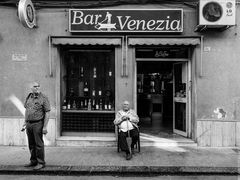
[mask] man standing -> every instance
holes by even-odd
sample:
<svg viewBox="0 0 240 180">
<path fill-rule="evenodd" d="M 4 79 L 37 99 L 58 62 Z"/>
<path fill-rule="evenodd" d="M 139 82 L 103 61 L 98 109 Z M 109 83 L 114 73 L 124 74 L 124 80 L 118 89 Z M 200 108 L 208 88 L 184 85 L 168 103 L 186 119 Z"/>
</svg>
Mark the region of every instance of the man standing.
<svg viewBox="0 0 240 180">
<path fill-rule="evenodd" d="M 25 167 L 35 167 L 32 169 L 37 170 L 41 169 L 45 167 L 45 162 L 44 157 L 45 159 L 44 147 L 43 134 L 47 134 L 47 126 L 49 119 L 50 110 L 50 106 L 48 98 L 43 94 L 40 91 L 40 87 L 39 83 L 35 82 L 34 81 L 31 85 L 31 91 L 32 91 L 27 97 L 24 106 L 26 108 L 25 115 L 25 119 L 26 131 L 28 139 L 28 143 L 31 156 L 30 159 L 30 163 L 25 165 Z"/>
<path fill-rule="evenodd" d="M 132 157 L 131 151 L 132 152 L 134 148 L 134 147 L 137 142 L 139 134 L 138 129 L 137 123 L 139 122 L 139 118 L 134 110 L 130 109 L 130 105 L 128 101 L 124 101 L 122 106 L 122 110 L 119 110 L 116 115 L 116 117 L 114 121 L 114 124 L 118 126 L 120 131 L 119 134 L 119 141 L 121 150 L 126 152 L 126 160 L 130 160 Z M 132 138 L 131 148 L 132 150 L 129 149 L 126 138 L 130 133 L 130 137 Z"/>
</svg>

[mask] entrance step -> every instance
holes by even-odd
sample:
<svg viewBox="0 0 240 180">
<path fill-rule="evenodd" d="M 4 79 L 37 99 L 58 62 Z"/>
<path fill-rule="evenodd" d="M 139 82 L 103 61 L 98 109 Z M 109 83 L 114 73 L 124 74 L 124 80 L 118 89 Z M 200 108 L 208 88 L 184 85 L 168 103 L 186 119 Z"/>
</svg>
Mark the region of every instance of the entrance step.
<svg viewBox="0 0 240 180">
<path fill-rule="evenodd" d="M 114 134 L 111 136 L 100 136 L 102 135 L 96 136 L 63 136 L 59 137 L 56 141 L 56 145 L 59 146 L 81 146 L 85 147 L 88 146 L 109 147 L 117 146 L 115 135 Z M 178 136 L 165 138 L 167 137 L 158 137 L 142 133 L 140 135 L 141 147 L 148 146 L 166 147 L 183 146 L 197 146 L 197 144 L 192 140 L 184 137 Z"/>
<path fill-rule="evenodd" d="M 59 146 L 84 146 L 82 147 L 91 146 L 112 146 L 116 146 L 116 138 L 114 136 L 110 137 L 105 137 L 97 136 L 99 137 L 88 136 L 84 137 L 68 136 L 60 136 L 56 141 L 56 145 Z"/>
<path fill-rule="evenodd" d="M 163 147 L 186 146 L 196 147 L 198 145 L 193 140 L 177 135 L 178 136 L 165 137 L 149 135 L 149 134 L 140 133 L 140 136 L 141 146 L 152 146 Z"/>
</svg>

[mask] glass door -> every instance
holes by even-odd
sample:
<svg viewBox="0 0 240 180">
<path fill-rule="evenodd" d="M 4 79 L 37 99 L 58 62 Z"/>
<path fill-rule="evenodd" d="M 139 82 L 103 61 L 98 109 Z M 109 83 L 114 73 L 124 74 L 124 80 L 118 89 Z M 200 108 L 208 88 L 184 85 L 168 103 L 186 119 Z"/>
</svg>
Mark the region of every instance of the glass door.
<svg viewBox="0 0 240 180">
<path fill-rule="evenodd" d="M 173 64 L 173 129 L 174 133 L 179 134 L 186 137 L 188 133 L 189 107 L 189 98 L 188 98 L 190 94 L 187 87 L 189 87 L 189 77 L 188 62 L 182 62 L 178 63 Z"/>
</svg>

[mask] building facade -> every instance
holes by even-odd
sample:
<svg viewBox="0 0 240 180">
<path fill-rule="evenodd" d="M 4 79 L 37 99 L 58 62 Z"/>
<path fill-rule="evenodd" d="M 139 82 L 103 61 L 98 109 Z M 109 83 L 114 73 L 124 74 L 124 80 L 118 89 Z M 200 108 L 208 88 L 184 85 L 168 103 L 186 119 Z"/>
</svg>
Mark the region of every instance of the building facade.
<svg viewBox="0 0 240 180">
<path fill-rule="evenodd" d="M 37 1 L 33 1 L 33 10 L 28 14 L 21 11 L 16 7 L 0 4 L 0 52 L 0 83 L 1 87 L 0 100 L 0 145 L 26 145 L 25 133 L 19 131 L 24 121 L 22 104 L 29 92 L 28 84 L 33 81 L 40 82 L 42 90 L 50 99 L 51 111 L 47 137 L 51 146 L 70 145 L 73 140 L 85 139 L 90 144 L 93 137 L 100 139 L 115 138 L 115 128 L 113 124 L 115 112 L 121 108 L 121 104 L 124 100 L 128 100 L 139 115 L 141 129 L 144 133 L 157 134 L 163 132 L 180 135 L 195 142 L 200 146 L 225 147 L 240 146 L 240 99 L 239 52 L 240 41 L 239 34 L 239 2 L 228 0 L 233 5 L 223 4 L 221 13 L 225 13 L 226 8 L 233 18 L 233 23 L 229 21 L 220 23 L 212 17 L 206 22 L 199 17 L 207 12 L 204 8 L 207 3 L 202 4 L 197 1 L 193 2 L 175 3 L 147 2 L 112 5 L 104 4 L 84 6 L 77 4 L 58 6 L 52 2 L 45 6 L 41 6 Z M 29 22 L 20 17 L 25 15 Z M 80 140 L 77 144 L 81 145 Z"/>
</svg>

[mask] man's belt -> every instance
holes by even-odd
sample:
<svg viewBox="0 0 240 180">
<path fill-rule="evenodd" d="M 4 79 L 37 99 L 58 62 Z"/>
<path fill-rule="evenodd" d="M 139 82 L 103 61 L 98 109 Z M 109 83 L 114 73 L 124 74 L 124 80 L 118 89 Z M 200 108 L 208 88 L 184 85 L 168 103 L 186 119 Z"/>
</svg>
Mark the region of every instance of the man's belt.
<svg viewBox="0 0 240 180">
<path fill-rule="evenodd" d="M 36 121 L 28 121 L 26 122 L 31 124 L 41 122 L 43 120 L 38 120 Z"/>
</svg>

